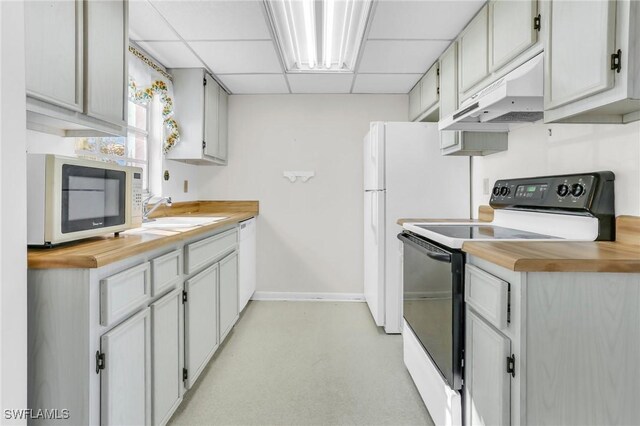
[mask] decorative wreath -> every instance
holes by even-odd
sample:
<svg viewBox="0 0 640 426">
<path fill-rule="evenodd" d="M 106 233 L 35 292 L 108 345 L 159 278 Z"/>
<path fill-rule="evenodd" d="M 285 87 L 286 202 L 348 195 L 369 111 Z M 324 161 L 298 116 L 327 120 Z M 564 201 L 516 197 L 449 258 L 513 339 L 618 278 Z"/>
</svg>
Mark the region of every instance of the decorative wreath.
<svg viewBox="0 0 640 426">
<path fill-rule="evenodd" d="M 134 80 L 129 77 L 129 99 L 134 102 L 142 104 L 147 104 L 152 101 L 154 96 L 158 95 L 163 104 L 162 113 L 164 125 L 169 133 L 164 142 L 163 151 L 166 155 L 180 140 L 180 135 L 177 122 L 173 117 L 174 113 L 173 100 L 167 93 L 167 86 L 165 82 L 161 80 L 154 81 L 151 86 L 145 89 L 138 89 Z"/>
</svg>

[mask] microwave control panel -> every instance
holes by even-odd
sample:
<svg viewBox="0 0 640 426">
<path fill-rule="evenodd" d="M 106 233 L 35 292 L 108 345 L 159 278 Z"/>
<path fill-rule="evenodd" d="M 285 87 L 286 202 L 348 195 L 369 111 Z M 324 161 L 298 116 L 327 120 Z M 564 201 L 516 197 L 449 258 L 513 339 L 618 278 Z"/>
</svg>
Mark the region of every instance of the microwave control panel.
<svg viewBox="0 0 640 426">
<path fill-rule="evenodd" d="M 142 224 L 143 212 L 143 203 L 142 194 L 143 190 L 142 169 L 136 168 L 131 172 L 132 180 L 132 213 L 131 217 L 133 226 L 139 226 Z"/>
</svg>

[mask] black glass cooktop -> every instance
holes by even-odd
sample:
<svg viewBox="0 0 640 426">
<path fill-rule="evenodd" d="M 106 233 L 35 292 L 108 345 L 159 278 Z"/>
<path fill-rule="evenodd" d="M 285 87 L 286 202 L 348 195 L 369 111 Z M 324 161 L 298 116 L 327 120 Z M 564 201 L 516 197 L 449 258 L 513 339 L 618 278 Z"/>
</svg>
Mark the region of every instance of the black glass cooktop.
<svg viewBox="0 0 640 426">
<path fill-rule="evenodd" d="M 511 240 L 520 239 L 559 239 L 556 237 L 510 228 L 487 225 L 416 225 L 417 227 L 452 238 L 469 240 L 478 239 L 507 239 Z"/>
</svg>

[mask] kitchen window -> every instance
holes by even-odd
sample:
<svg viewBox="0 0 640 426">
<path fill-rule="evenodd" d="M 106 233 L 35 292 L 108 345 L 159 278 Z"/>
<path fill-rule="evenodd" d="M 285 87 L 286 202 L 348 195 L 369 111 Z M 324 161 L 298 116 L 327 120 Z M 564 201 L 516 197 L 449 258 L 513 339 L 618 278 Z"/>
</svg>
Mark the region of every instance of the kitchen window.
<svg viewBox="0 0 640 426">
<path fill-rule="evenodd" d="M 128 132 L 127 137 L 85 137 L 76 139 L 75 149 L 76 155 L 86 158 L 115 163 L 122 165 L 139 167 L 143 169 L 143 191 L 147 194 L 151 193 L 150 184 L 149 170 L 153 165 L 149 163 L 155 160 L 149 154 L 150 129 L 153 122 L 157 123 L 152 114 L 156 109 L 153 102 L 146 104 L 138 104 L 129 100 L 128 109 Z"/>
</svg>

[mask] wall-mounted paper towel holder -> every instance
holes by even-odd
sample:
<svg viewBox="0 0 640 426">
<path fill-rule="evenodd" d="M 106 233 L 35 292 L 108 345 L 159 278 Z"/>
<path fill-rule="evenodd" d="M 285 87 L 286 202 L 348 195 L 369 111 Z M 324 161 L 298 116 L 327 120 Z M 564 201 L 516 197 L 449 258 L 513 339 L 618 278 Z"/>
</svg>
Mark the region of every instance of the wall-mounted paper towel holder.
<svg viewBox="0 0 640 426">
<path fill-rule="evenodd" d="M 310 178 L 315 176 L 315 172 L 313 171 L 284 171 L 283 176 L 287 178 L 293 183 L 299 178 L 301 179 L 303 183 L 306 183 Z"/>
</svg>

